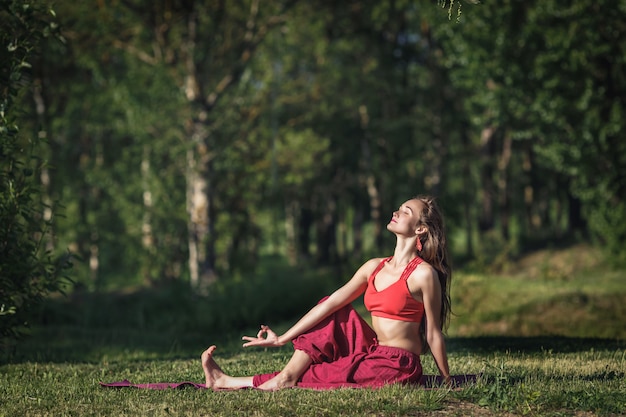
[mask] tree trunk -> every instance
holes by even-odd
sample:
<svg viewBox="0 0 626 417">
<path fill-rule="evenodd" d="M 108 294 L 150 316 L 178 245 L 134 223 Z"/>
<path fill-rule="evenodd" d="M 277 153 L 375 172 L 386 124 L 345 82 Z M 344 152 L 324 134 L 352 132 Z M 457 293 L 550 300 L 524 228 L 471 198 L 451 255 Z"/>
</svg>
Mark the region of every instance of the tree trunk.
<svg viewBox="0 0 626 417">
<path fill-rule="evenodd" d="M 353 240 L 352 244 L 353 248 L 352 253 L 355 259 L 361 259 L 363 255 L 363 234 L 364 214 L 359 205 L 356 205 L 354 209 L 354 213 L 352 225 L 353 233 L 352 232 Z"/>
<path fill-rule="evenodd" d="M 316 222 L 317 252 L 317 262 L 322 265 L 327 265 L 334 262 L 336 259 L 336 203 L 333 197 L 329 197 L 323 206 L 323 214 L 320 219 Z"/>
<path fill-rule="evenodd" d="M 197 131 L 192 135 L 194 136 L 195 150 L 189 150 L 187 154 L 188 167 L 187 174 L 187 202 L 190 280 L 193 287 L 198 288 L 206 288 L 217 279 L 215 267 L 212 198 L 210 183 L 211 173 L 211 163 L 208 148 L 205 143 L 204 135 Z"/>
<path fill-rule="evenodd" d="M 577 197 L 573 196 L 568 187 L 567 191 L 568 209 L 568 222 L 569 230 L 576 233 L 580 233 L 585 234 L 587 230 L 587 224 L 582 214 L 582 205 L 581 201 Z"/>
<path fill-rule="evenodd" d="M 187 125 L 188 135 L 191 145 L 187 153 L 188 168 L 187 173 L 187 201 L 190 281 L 194 288 L 205 289 L 217 280 L 215 261 L 213 213 L 213 198 L 211 185 L 212 175 L 212 158 L 207 125 L 209 121 L 209 113 L 201 93 L 195 59 L 198 20 L 196 11 L 187 14 L 187 39 L 184 45 L 185 80 L 184 84 L 185 94 L 192 112 L 192 118 Z"/>
<path fill-rule="evenodd" d="M 81 257 L 86 260 L 89 268 L 90 280 L 96 289 L 100 287 L 99 276 L 99 236 L 98 223 L 97 219 L 91 219 L 89 214 L 93 207 L 98 207 L 101 203 L 101 190 L 83 178 L 80 187 L 78 206 L 79 208 L 79 220 L 80 230 L 77 235 L 76 248 Z M 78 159 L 78 171 L 81 172 L 97 171 L 102 169 L 103 161 L 102 146 L 96 141 L 89 137 L 82 137 L 79 142 L 80 152 Z M 92 152 L 95 154 L 95 158 L 90 157 Z"/>
<path fill-rule="evenodd" d="M 472 218 L 472 207 L 474 206 L 473 201 L 475 197 L 473 189 L 473 185 L 471 171 L 471 155 L 474 154 L 468 134 L 470 128 L 468 123 L 462 123 L 461 139 L 465 157 L 461 158 L 462 167 L 461 167 L 463 186 L 462 202 L 463 208 L 463 216 L 465 221 L 466 245 L 466 255 L 471 258 L 474 256 L 473 235 L 473 226 L 474 222 Z"/>
<path fill-rule="evenodd" d="M 313 223 L 313 216 L 312 212 L 310 208 L 304 207 L 299 212 L 298 231 L 297 229 L 298 241 L 298 245 L 297 250 L 298 260 L 303 259 L 308 260 L 311 256 L 310 252 L 311 234 L 311 227 Z"/>
<path fill-rule="evenodd" d="M 375 246 L 379 251 L 382 250 L 381 204 L 382 205 L 380 193 L 375 181 L 374 176 L 370 173 L 367 178 L 367 188 L 370 204 L 370 216 L 373 223 L 373 231 Z"/>
<path fill-rule="evenodd" d="M 298 201 L 292 200 L 285 204 L 285 222 L 286 244 L 286 253 L 289 264 L 293 266 L 298 263 L 298 246 L 296 240 L 296 228 L 299 206 Z"/>
<path fill-rule="evenodd" d="M 348 228 L 346 220 L 346 216 L 345 211 L 340 214 L 338 212 L 337 227 L 337 255 L 338 253 L 340 263 L 342 263 L 347 255 L 348 251 Z"/>
<path fill-rule="evenodd" d="M 141 175 L 143 208 L 142 227 L 142 245 L 145 252 L 149 258 L 156 256 L 153 233 L 152 220 L 153 200 L 150 185 L 151 166 L 150 161 L 150 147 L 146 145 L 143 150 L 141 165 L 140 169 Z M 149 261 L 143 263 L 143 280 L 148 283 L 156 281 L 159 277 L 153 275 L 151 264 L 153 263 Z"/>
<path fill-rule="evenodd" d="M 522 170 L 524 173 L 524 177 L 525 183 L 523 191 L 524 217 L 525 230 L 530 230 L 532 223 L 532 204 L 534 193 L 532 182 L 532 149 L 529 143 L 525 148 L 522 163 Z"/>
<path fill-rule="evenodd" d="M 38 129 L 34 133 L 40 139 L 46 139 L 49 126 L 47 114 L 47 107 L 45 98 L 43 92 L 44 85 L 42 77 L 34 80 L 33 97 L 38 124 Z M 49 227 L 53 227 L 52 223 L 53 211 L 53 202 L 51 196 L 51 175 L 50 170 L 47 164 L 42 164 L 40 171 L 41 194 L 41 198 L 43 205 L 43 219 Z M 52 252 L 55 248 L 54 239 L 54 231 L 50 230 L 45 236 L 45 245 L 46 251 Z M 52 151 L 52 146 L 49 146 L 50 151 Z M 39 68 L 42 68 L 40 63 Z M 54 158 L 49 159 L 54 161 Z"/>
<path fill-rule="evenodd" d="M 498 180 L 499 206 L 500 227 L 502 237 L 508 242 L 510 235 L 509 231 L 510 217 L 510 201 L 508 187 L 508 173 L 512 151 L 512 140 L 511 135 L 507 132 L 504 137 L 503 145 L 500 157 L 498 163 L 498 169 L 499 173 Z"/>
<path fill-rule="evenodd" d="M 363 172 L 363 181 L 369 198 L 370 216 L 373 223 L 373 235 L 376 249 L 382 249 L 381 209 L 381 196 L 372 171 L 373 161 L 370 146 L 368 139 L 369 117 L 366 105 L 361 105 L 358 110 L 360 117 L 360 126 L 363 133 L 361 140 L 361 154 L 362 156 L 360 165 Z"/>
<path fill-rule="evenodd" d="M 98 282 L 99 276 L 98 277 L 99 267 L 99 235 L 96 227 L 94 226 L 92 231 L 90 235 L 89 258 L 89 263 L 90 275 L 91 281 L 95 283 L 98 288 L 101 284 Z"/>
<path fill-rule="evenodd" d="M 481 135 L 480 147 L 481 157 L 480 182 L 482 187 L 480 193 L 481 202 L 480 206 L 479 229 L 481 233 L 488 232 L 494 228 L 494 189 L 493 168 L 492 164 L 495 154 L 494 139 L 496 128 L 492 126 L 487 126 L 482 130 Z"/>
</svg>

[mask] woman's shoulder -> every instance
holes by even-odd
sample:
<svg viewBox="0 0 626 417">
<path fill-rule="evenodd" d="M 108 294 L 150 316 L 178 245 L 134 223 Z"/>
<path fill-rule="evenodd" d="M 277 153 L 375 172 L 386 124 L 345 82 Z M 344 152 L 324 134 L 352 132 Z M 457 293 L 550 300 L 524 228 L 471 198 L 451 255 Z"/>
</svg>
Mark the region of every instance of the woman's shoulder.
<svg viewBox="0 0 626 417">
<path fill-rule="evenodd" d="M 411 274 L 409 278 L 416 281 L 427 282 L 434 280 L 436 282 L 438 282 L 438 271 L 429 263 L 423 260 L 415 269 Z"/>
<path fill-rule="evenodd" d="M 380 257 L 378 258 L 372 258 L 364 262 L 360 268 L 360 270 L 364 272 L 368 275 L 372 273 L 381 263 L 389 259 L 389 257 Z"/>
<path fill-rule="evenodd" d="M 353 276 L 352 280 L 356 280 L 360 281 L 367 282 L 376 269 L 386 258 L 373 258 L 364 262 L 358 269 Z"/>
<path fill-rule="evenodd" d="M 380 257 L 372 258 L 367 261 L 366 260 L 366 264 L 372 263 L 373 264 L 377 264 L 377 265 L 384 261 L 386 261 L 392 258 L 391 256 L 387 257 Z"/>
<path fill-rule="evenodd" d="M 363 263 L 363 267 L 371 268 L 375 268 L 383 262 L 389 259 L 388 257 L 386 258 L 373 258 L 369 259 Z"/>
</svg>

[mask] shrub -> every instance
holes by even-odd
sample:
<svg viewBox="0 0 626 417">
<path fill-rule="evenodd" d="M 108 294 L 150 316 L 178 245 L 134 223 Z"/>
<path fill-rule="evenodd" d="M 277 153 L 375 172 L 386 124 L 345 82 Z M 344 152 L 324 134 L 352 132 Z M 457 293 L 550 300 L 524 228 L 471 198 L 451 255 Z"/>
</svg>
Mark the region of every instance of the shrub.
<svg viewBox="0 0 626 417">
<path fill-rule="evenodd" d="M 13 116 L 15 111 L 12 107 L 14 99 L 27 85 L 25 74 L 29 66 L 28 59 L 35 49 L 39 40 L 49 32 L 50 24 L 46 21 L 38 8 L 21 0 L 0 1 L 0 19 L 3 23 L 0 33 L 0 45 L 6 46 L 0 50 L 0 158 L 0 341 L 4 342 L 22 333 L 29 310 L 48 293 L 59 289 L 66 278 L 64 272 L 70 265 L 70 255 L 65 255 L 55 258 L 45 250 L 44 243 L 49 235 L 50 220 L 43 217 L 44 207 L 39 196 L 38 180 L 42 164 L 36 153 L 42 144 L 37 140 L 23 140 Z"/>
</svg>

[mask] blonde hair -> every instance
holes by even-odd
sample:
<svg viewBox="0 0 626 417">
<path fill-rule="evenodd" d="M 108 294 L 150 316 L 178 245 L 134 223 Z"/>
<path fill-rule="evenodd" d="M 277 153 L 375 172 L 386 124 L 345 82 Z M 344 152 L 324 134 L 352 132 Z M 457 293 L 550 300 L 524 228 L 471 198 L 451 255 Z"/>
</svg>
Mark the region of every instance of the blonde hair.
<svg viewBox="0 0 626 417">
<path fill-rule="evenodd" d="M 452 271 L 448 259 L 447 243 L 443 215 L 433 196 L 419 195 L 413 198 L 422 203 L 423 208 L 420 214 L 419 224 L 426 226 L 427 232 L 418 238 L 422 245 L 422 249 L 418 252 L 420 257 L 436 269 L 441 287 L 441 302 L 440 321 L 441 329 L 444 330 L 448 328 L 451 312 L 450 287 L 451 283 Z M 424 322 L 421 327 L 424 332 L 425 330 Z"/>
</svg>

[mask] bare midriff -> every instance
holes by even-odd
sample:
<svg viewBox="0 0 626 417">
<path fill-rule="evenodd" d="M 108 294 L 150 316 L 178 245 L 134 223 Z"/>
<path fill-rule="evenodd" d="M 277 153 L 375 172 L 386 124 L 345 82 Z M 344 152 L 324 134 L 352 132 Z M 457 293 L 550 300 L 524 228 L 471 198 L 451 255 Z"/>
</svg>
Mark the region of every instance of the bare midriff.
<svg viewBox="0 0 626 417">
<path fill-rule="evenodd" d="M 376 333 L 379 345 L 399 348 L 413 352 L 418 355 L 421 355 L 422 344 L 419 331 L 420 323 L 414 322 L 403 321 L 374 316 L 372 316 L 372 326 Z"/>
</svg>

